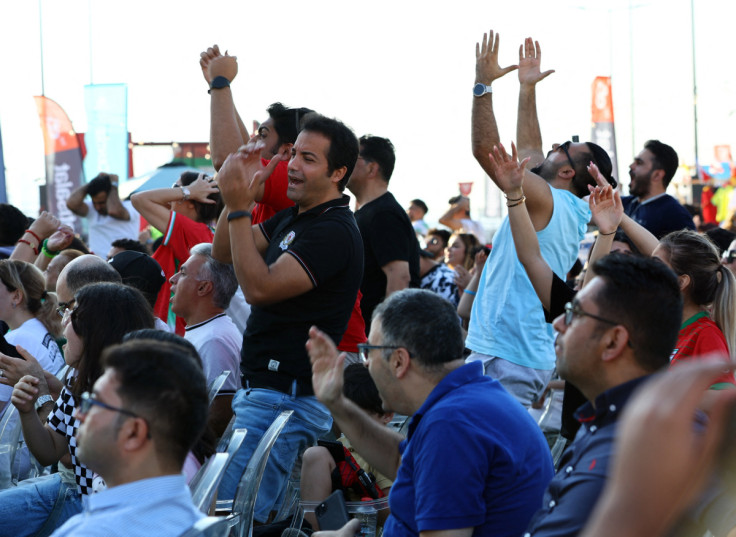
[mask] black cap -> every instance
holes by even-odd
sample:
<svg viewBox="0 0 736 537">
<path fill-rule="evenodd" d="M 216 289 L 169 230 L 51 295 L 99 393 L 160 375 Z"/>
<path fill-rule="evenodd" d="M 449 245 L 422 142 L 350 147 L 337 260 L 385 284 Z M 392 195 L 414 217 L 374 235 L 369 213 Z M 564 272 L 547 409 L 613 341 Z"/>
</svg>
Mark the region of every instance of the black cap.
<svg viewBox="0 0 736 537">
<path fill-rule="evenodd" d="M 166 280 L 163 270 L 157 261 L 150 256 L 141 252 L 131 251 L 122 251 L 109 260 L 110 265 L 121 275 L 122 281 L 126 284 L 136 288 L 145 294 L 155 296 L 158 294 L 161 287 Z"/>
</svg>

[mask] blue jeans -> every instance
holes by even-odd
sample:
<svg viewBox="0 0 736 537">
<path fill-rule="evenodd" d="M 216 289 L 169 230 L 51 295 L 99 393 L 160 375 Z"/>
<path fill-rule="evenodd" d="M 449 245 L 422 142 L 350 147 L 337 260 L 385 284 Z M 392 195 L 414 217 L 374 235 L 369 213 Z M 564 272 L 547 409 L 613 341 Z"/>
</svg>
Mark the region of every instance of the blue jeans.
<svg viewBox="0 0 736 537">
<path fill-rule="evenodd" d="M 75 484 L 63 482 L 58 474 L 53 474 L 20 482 L 19 486 L 0 491 L 0 537 L 47 536 L 73 516 L 82 511 L 81 497 Z"/>
<path fill-rule="evenodd" d="M 317 439 L 329 431 L 333 421 L 326 408 L 313 396 L 296 396 L 266 389 L 240 389 L 233 398 L 232 407 L 235 414 L 235 428 L 247 428 L 247 433 L 243 444 L 232 460 L 222 481 L 218 493 L 218 498 L 222 500 L 234 498 L 239 481 L 258 443 L 266 430 L 283 410 L 294 410 L 293 414 L 277 440 L 270 454 L 258 494 L 255 507 L 255 520 L 262 523 L 267 522 L 270 512 L 278 508 L 287 485 L 291 470 L 299 455 L 307 448 L 315 444 Z"/>
</svg>

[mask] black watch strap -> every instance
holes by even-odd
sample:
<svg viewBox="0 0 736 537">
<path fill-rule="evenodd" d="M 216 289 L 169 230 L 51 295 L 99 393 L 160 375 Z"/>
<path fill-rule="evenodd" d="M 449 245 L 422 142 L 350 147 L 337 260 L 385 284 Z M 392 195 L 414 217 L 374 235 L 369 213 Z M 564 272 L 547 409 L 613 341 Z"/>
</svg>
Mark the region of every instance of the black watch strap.
<svg viewBox="0 0 736 537">
<path fill-rule="evenodd" d="M 216 89 L 221 89 L 230 86 L 230 81 L 226 77 L 222 76 L 218 76 L 213 79 L 211 84 L 208 93 L 211 93 L 211 90 Z"/>
</svg>

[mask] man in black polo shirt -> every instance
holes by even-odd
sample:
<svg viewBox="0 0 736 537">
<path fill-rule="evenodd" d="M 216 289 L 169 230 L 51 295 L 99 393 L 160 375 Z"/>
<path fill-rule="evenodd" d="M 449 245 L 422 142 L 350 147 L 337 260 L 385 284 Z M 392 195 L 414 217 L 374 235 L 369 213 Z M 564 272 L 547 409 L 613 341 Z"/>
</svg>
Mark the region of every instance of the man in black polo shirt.
<svg viewBox="0 0 736 537">
<path fill-rule="evenodd" d="M 419 245 L 411 223 L 406 213 L 387 189 L 394 168 L 395 160 L 394 147 L 388 138 L 366 135 L 360 138 L 360 155 L 347 186 L 356 197 L 357 207 L 355 217 L 363 240 L 365 264 L 361 290 L 362 294 L 361 309 L 366 327 L 366 335 L 370 332 L 371 317 L 375 307 L 393 292 L 410 287 L 420 287 L 419 266 Z"/>
<path fill-rule="evenodd" d="M 315 325 L 339 341 L 345 331 L 362 278 L 363 254 L 361 238 L 346 195 L 341 194 L 358 156 L 358 141 L 350 129 L 340 122 L 315 114 L 307 119 L 293 147 L 288 168 L 288 196 L 296 205 L 253 227 L 249 211 L 260 184 L 275 167 L 280 158 L 273 158 L 266 168 L 257 156 L 257 150 L 230 155 L 218 173 L 218 182 L 228 210 L 228 228 L 217 227 L 213 251 L 229 240 L 232 260 L 239 283 L 252 309 L 244 335 L 241 366 L 244 387 L 234 396 L 235 427 L 245 427 L 248 431 L 245 442 L 230 465 L 220 488 L 220 499 L 232 498 L 243 470 L 263 433 L 282 410 L 295 411 L 271 453 L 256 504 L 255 519 L 265 523 L 271 511 L 278 506 L 292 467 L 299 453 L 330 429 L 332 420 L 328 411 L 314 397 L 311 381 L 311 369 L 305 346 L 310 326 Z"/>
</svg>

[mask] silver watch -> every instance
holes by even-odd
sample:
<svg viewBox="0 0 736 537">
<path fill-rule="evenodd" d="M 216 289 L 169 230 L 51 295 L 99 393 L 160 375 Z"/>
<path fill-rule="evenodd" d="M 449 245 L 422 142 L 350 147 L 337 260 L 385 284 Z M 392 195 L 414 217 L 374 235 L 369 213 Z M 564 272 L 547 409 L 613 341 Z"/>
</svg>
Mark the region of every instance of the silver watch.
<svg viewBox="0 0 736 537">
<path fill-rule="evenodd" d="M 492 93 L 492 89 L 490 85 L 486 85 L 481 83 L 476 83 L 473 88 L 473 95 L 476 97 L 480 97 L 488 93 Z"/>
<path fill-rule="evenodd" d="M 182 201 L 187 201 L 190 199 L 191 193 L 190 189 L 182 185 L 181 190 L 183 194 L 183 198 Z"/>
<path fill-rule="evenodd" d="M 50 395 L 41 395 L 36 401 L 34 405 L 34 406 L 36 410 L 40 409 L 43 405 L 49 402 L 53 402 L 54 400 L 52 396 Z"/>
</svg>

